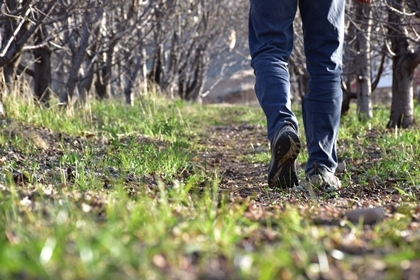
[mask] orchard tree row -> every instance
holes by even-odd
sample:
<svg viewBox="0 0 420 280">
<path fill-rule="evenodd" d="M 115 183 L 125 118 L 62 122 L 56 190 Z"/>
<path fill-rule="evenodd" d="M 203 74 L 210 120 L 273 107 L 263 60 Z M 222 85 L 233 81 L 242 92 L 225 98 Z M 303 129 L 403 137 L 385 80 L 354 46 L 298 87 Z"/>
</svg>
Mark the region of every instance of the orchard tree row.
<svg viewBox="0 0 420 280">
<path fill-rule="evenodd" d="M 239 14 L 244 15 L 245 6 L 226 0 L 176 0 L 172 1 L 162 0 L 42 0 L 2 0 L 0 4 L 0 67 L 2 67 L 2 93 L 7 94 L 15 90 L 18 81 L 27 81 L 37 99 L 47 104 L 52 94 L 57 94 L 61 103 L 67 104 L 75 99 L 84 103 L 90 94 L 102 99 L 123 93 L 128 103 L 132 102 L 134 87 L 141 85 L 146 86 L 149 81 L 156 84 L 162 92 L 166 92 L 188 100 L 196 100 L 203 90 L 203 84 L 211 57 L 216 57 L 229 49 L 229 39 Z"/>
</svg>

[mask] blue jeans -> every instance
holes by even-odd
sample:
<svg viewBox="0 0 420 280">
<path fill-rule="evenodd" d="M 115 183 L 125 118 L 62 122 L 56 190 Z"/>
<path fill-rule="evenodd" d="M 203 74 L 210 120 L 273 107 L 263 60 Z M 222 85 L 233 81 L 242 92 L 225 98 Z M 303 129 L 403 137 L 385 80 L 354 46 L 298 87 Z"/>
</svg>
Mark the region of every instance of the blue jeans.
<svg viewBox="0 0 420 280">
<path fill-rule="evenodd" d="M 256 77 L 255 91 L 260 104 L 267 118 L 268 139 L 272 140 L 276 131 L 286 124 L 291 124 L 298 132 L 298 123 L 290 105 L 290 87 L 288 67 L 288 60 L 293 47 L 293 23 L 298 6 L 302 21 L 304 37 L 304 48 L 306 59 L 306 67 L 310 76 L 308 86 L 310 91 L 304 95 L 302 104 L 303 120 L 309 157 L 306 167 L 306 172 L 315 165 L 334 173 L 337 166 L 336 144 L 340 120 L 342 97 L 340 78 L 342 67 L 342 53 L 344 34 L 344 20 L 345 0 L 250 0 L 249 31 L 249 46 L 252 59 L 251 63 Z"/>
</svg>

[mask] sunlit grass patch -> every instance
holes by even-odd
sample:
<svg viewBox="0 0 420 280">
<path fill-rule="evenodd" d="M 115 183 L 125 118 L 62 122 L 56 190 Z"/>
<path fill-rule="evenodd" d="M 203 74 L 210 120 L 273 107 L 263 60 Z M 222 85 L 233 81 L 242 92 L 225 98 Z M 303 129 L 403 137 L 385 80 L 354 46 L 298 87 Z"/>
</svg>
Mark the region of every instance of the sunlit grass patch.
<svg viewBox="0 0 420 280">
<path fill-rule="evenodd" d="M 170 188 L 160 183 L 158 189 L 150 192 L 145 189 L 138 193 L 135 200 L 128 197 L 122 187 L 112 192 L 85 193 L 69 189 L 53 195 L 45 193 L 41 186 L 36 187 L 31 191 L 38 196 L 29 202 L 23 195 L 14 191 L 2 194 L 3 202 L 0 207 L 0 213 L 7 239 L 0 239 L 2 250 L 0 275 L 9 279 L 19 275 L 60 278 L 102 278 L 111 275 L 133 279 L 139 277 L 162 277 L 165 273 L 161 270 L 164 266 L 175 273 L 179 265 L 184 261 L 186 266 L 194 254 L 199 260 L 205 271 L 206 261 L 221 256 L 232 259 L 232 246 L 241 239 L 242 230 L 240 222 L 245 206 L 226 207 L 226 199 L 219 200 L 216 186 L 210 186 L 201 194 L 190 194 L 184 184 L 176 183 Z M 30 263 L 25 267 L 21 267 L 22 263 Z"/>
</svg>

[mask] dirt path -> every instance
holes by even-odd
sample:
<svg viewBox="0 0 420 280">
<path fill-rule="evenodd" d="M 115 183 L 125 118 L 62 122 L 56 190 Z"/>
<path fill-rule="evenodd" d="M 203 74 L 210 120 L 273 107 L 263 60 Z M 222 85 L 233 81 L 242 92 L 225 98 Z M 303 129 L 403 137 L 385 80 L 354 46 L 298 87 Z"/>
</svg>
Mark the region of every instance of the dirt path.
<svg viewBox="0 0 420 280">
<path fill-rule="evenodd" d="M 297 205 L 302 215 L 307 218 L 315 224 L 325 227 L 327 231 L 340 226 L 344 218 L 344 213 L 351 209 L 378 208 L 384 211 L 386 220 L 395 216 L 398 208 L 408 201 L 394 187 L 396 182 L 392 177 L 382 181 L 379 177 L 372 177 L 368 183 L 358 183 L 358 174 L 362 173 L 372 162 L 380 160 L 381 156 L 374 144 L 366 148 L 366 158 L 362 161 L 355 161 L 346 172 L 338 175 L 342 178 L 347 177 L 345 181 L 349 183 L 334 197 L 329 198 L 320 196 L 314 197 L 306 193 L 289 190 L 282 192 L 271 190 L 267 187 L 266 178 L 268 162 L 259 160 L 253 163 L 251 159 L 260 158 L 263 153 L 268 154 L 268 144 L 264 127 L 253 125 L 241 125 L 237 126 L 229 126 L 213 127 L 209 130 L 211 137 L 203 142 L 207 146 L 206 153 L 202 154 L 203 159 L 207 168 L 214 171 L 218 171 L 222 174 L 221 189 L 229 191 L 232 199 L 249 199 L 250 205 L 248 213 L 251 219 L 264 219 L 266 212 L 270 212 L 273 206 L 278 207 L 286 207 L 285 205 Z M 385 250 L 381 252 L 372 248 L 370 244 L 375 237 L 373 225 L 366 225 L 363 233 L 357 241 L 349 237 L 354 233 L 343 231 L 343 240 L 338 247 L 341 251 L 357 256 L 362 256 L 368 254 L 377 254 L 381 255 L 389 253 Z M 412 222 L 407 229 L 407 240 L 420 240 L 420 207 L 412 214 Z M 375 143 L 375 132 L 371 133 L 372 143 Z M 341 149 L 345 149 L 345 143 L 341 143 Z M 299 162 L 301 169 L 305 163 Z M 372 275 L 378 276 L 379 270 Z M 357 162 L 361 166 L 355 166 Z M 408 273 L 412 275 L 412 270 Z"/>
<path fill-rule="evenodd" d="M 252 196 L 256 192 L 260 194 L 264 193 L 265 183 L 266 164 L 260 163 L 252 163 L 247 157 L 260 153 L 268 152 L 263 128 L 250 125 L 242 125 L 240 126 L 232 126 L 214 127 L 210 128 L 210 137 L 203 143 L 206 148 L 206 153 L 202 154 L 205 166 L 214 172 L 218 171 L 221 175 L 221 188 L 232 192 L 243 197 Z"/>
<path fill-rule="evenodd" d="M 222 191 L 229 193 L 232 199 L 249 199 L 253 205 L 262 209 L 269 209 L 272 205 L 282 206 L 286 204 L 298 205 L 302 215 L 309 216 L 316 221 L 327 224 L 334 220 L 340 219 L 345 212 L 350 209 L 380 207 L 384 208 L 386 217 L 392 217 L 400 206 L 410 200 L 395 188 L 396 182 L 395 178 L 382 179 L 376 176 L 371 178 L 366 182 L 359 182 L 359 175 L 364 173 L 372 163 L 381 160 L 382 155 L 379 148 L 375 146 L 375 139 L 379 134 L 373 131 L 368 135 L 370 146 L 365 147 L 365 159 L 354 159 L 349 165 L 346 172 L 338 175 L 345 181 L 345 186 L 335 197 L 311 196 L 307 193 L 290 190 L 281 191 L 272 190 L 267 187 L 266 180 L 269 157 L 269 149 L 265 127 L 255 125 L 244 124 L 240 125 L 214 126 L 208 128 L 208 137 L 199 141 L 205 151 L 198 154 L 201 164 L 208 174 L 220 174 L 221 178 L 220 187 Z M 46 178 L 55 173 L 62 153 L 59 147 L 60 143 L 67 143 L 71 149 L 79 150 L 83 147 L 85 142 L 92 142 L 96 145 L 102 147 L 108 145 L 100 139 L 83 137 L 69 137 L 44 129 L 32 129 L 28 127 L 27 131 L 36 132 L 48 148 L 30 159 L 40 166 L 35 173 L 42 172 L 39 176 Z M 11 149 L 3 157 L 4 163 L 12 160 L 16 161 L 16 174 L 13 174 L 15 180 L 18 184 L 26 180 L 19 169 L 24 168 L 29 157 Z M 413 225 L 420 229 L 420 205 L 418 211 L 413 214 Z M 347 149 L 346 143 L 339 143 L 339 149 Z M 417 188 L 416 198 L 420 197 L 420 190 Z M 304 162 L 299 162 L 300 169 L 304 168 Z M 304 148 L 301 153 L 306 153 Z"/>
<path fill-rule="evenodd" d="M 303 203 L 316 200 L 322 206 L 329 206 L 343 210 L 354 208 L 381 206 L 391 211 L 401 200 L 400 193 L 393 186 L 396 180 L 391 178 L 384 181 L 377 177 L 372 177 L 367 185 L 359 184 L 357 175 L 368 166 L 361 166 L 376 161 L 380 155 L 376 149 L 368 147 L 372 152 L 367 151 L 366 155 L 372 158 L 365 158 L 365 163 L 361 162 L 359 168 L 352 167 L 344 173 L 338 174 L 340 178 L 351 176 L 350 182 L 340 191 L 336 197 L 328 198 L 324 197 L 310 198 L 308 194 L 296 192 L 292 190 L 286 190 L 280 193 L 267 187 L 267 177 L 268 161 L 259 160 L 265 153 L 268 160 L 269 148 L 265 128 L 255 125 L 240 125 L 234 126 L 211 127 L 210 131 L 211 137 L 204 141 L 206 152 L 202 156 L 206 167 L 215 171 L 219 171 L 222 175 L 221 189 L 230 190 L 243 197 L 252 196 L 254 200 L 264 205 L 269 205 L 280 200 L 294 203 L 293 197 L 298 198 L 298 203 Z M 299 169 L 303 170 L 304 162 L 299 162 Z M 302 153 L 307 152 L 303 148 Z"/>
</svg>

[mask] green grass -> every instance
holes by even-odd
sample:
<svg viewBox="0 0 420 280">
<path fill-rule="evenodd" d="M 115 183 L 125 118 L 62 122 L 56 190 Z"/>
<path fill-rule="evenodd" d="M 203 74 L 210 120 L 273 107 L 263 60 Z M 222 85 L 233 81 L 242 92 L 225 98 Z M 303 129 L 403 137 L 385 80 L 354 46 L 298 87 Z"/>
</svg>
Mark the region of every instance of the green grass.
<svg viewBox="0 0 420 280">
<path fill-rule="evenodd" d="M 21 134 L 12 137 L 7 133 L 1 134 L 0 223 L 0 279 L 164 279 L 170 276 L 174 279 L 202 278 L 225 279 L 310 279 L 332 272 L 334 267 L 345 274 L 361 272 L 373 261 L 379 261 L 387 270 L 387 279 L 400 279 L 404 263 L 420 258 L 419 236 L 412 233 L 408 239 L 404 233 L 411 224 L 418 202 L 418 187 L 420 183 L 419 148 L 420 132 L 414 129 L 407 131 L 386 131 L 387 109 L 381 108 L 375 111 L 375 119 L 361 124 L 352 116 L 343 117 L 339 143 L 339 154 L 347 163 L 347 171 L 342 180 L 355 181 L 355 198 L 358 186 L 367 186 L 374 176 L 391 183 L 386 187 L 400 191 L 398 214 L 369 229 L 357 225 L 333 226 L 319 226 L 303 213 L 316 213 L 321 206 L 319 202 L 297 197 L 294 203 L 281 199 L 272 199 L 269 205 L 260 204 L 251 197 L 232 199 L 229 190 L 220 189 L 220 174 L 203 166 L 197 158 L 196 150 L 206 151 L 206 147 L 200 140 L 209 137 L 208 127 L 247 124 L 265 126 L 261 108 L 242 106 L 220 107 L 165 100 L 157 97 L 144 97 L 131 108 L 117 101 L 94 102 L 89 106 L 66 111 L 53 106 L 46 110 L 27 102 L 7 100 L 8 115 L 19 123 L 38 129 L 48 129 L 52 147 L 48 150 L 40 149 Z M 237 160 L 251 164 L 266 164 L 269 159 L 269 151 L 244 155 Z M 366 253 L 354 255 L 342 252 L 343 245 L 366 248 Z M 258 218 L 249 216 L 259 209 L 263 212 Z M 304 151 L 299 159 L 305 161 Z M 310 211 L 301 211 L 302 206 Z"/>
</svg>

